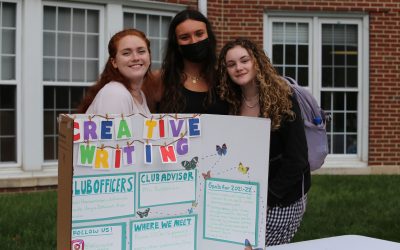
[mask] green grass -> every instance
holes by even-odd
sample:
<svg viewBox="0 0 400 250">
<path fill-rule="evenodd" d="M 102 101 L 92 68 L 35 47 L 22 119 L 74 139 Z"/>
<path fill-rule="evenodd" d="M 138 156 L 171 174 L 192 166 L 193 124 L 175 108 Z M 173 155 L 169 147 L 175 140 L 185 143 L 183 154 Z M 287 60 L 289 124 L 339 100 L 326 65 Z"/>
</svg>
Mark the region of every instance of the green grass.
<svg viewBox="0 0 400 250">
<path fill-rule="evenodd" d="M 312 176 L 312 185 L 311 190 L 308 195 L 308 203 L 307 210 L 300 228 L 293 241 L 300 241 L 349 234 L 356 234 L 388 240 L 400 242 L 400 176 L 388 176 L 380 175 L 378 176 Z"/>
<path fill-rule="evenodd" d="M 312 188 L 308 195 L 308 204 L 307 211 L 301 226 L 293 241 L 300 241 L 347 234 L 356 234 L 400 242 L 400 175 L 398 176 L 312 176 Z M 0 194 L 0 235 L 1 249 L 19 250 L 56 249 L 56 225 L 57 195 L 56 191 L 41 192 L 10 194 Z"/>
<path fill-rule="evenodd" d="M 0 235 L 1 249 L 14 250 L 56 249 L 56 225 L 57 203 L 57 195 L 56 191 L 48 191 L 44 192 L 25 193 L 7 194 L 0 194 Z"/>
</svg>

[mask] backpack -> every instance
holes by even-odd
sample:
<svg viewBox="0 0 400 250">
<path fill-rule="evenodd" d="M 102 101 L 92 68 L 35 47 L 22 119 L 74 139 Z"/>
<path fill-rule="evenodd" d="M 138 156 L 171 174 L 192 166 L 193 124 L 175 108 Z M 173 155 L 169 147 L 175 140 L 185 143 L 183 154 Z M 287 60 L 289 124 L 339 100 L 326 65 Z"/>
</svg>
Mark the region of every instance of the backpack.
<svg viewBox="0 0 400 250">
<path fill-rule="evenodd" d="M 316 100 L 308 90 L 301 86 L 293 79 L 289 77 L 284 77 L 293 90 L 300 107 L 303 121 L 304 121 L 304 126 L 308 149 L 308 159 L 311 171 L 319 169 L 323 164 L 326 157 L 329 152 L 328 145 L 326 129 L 326 124 L 329 120 L 329 116 L 326 115 L 324 111 L 320 108 Z"/>
</svg>

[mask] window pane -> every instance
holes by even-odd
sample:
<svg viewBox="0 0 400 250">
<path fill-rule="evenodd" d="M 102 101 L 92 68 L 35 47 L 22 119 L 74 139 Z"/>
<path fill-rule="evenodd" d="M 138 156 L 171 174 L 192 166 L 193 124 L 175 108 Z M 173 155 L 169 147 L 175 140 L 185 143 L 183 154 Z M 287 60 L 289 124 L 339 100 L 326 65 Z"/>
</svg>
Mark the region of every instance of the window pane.
<svg viewBox="0 0 400 250">
<path fill-rule="evenodd" d="M 295 43 L 293 44 L 297 43 L 297 32 L 296 23 L 286 23 L 285 29 L 285 42 L 287 43 Z"/>
<path fill-rule="evenodd" d="M 147 34 L 147 16 L 143 14 L 136 14 L 136 18 L 135 27 L 136 28 L 142 31 Z"/>
<path fill-rule="evenodd" d="M 284 75 L 287 76 L 288 76 L 294 79 L 297 79 L 296 74 L 296 68 L 294 67 L 287 67 L 286 66 Z"/>
<path fill-rule="evenodd" d="M 160 49 L 159 40 L 157 39 L 158 40 L 154 39 L 150 39 L 150 43 L 152 55 L 151 54 L 152 60 L 152 61 L 156 61 L 160 62 L 161 61 L 160 52 L 159 47 Z"/>
<path fill-rule="evenodd" d="M 304 67 L 299 67 L 298 70 L 298 76 L 297 80 L 299 84 L 299 85 L 304 86 L 309 86 L 308 73 L 308 68 Z"/>
<path fill-rule="evenodd" d="M 3 162 L 16 162 L 16 141 L 15 137 L 7 138 L 8 137 L 2 138 L 0 136 L 0 161 Z"/>
<path fill-rule="evenodd" d="M 52 87 L 44 87 L 44 109 L 49 109 L 54 107 L 54 96 L 55 98 L 54 88 Z"/>
<path fill-rule="evenodd" d="M 333 79 L 332 72 L 332 68 L 328 67 L 323 67 L 322 70 L 322 86 L 325 87 L 332 87 L 332 77 Z"/>
<path fill-rule="evenodd" d="M 4 80 L 11 80 L 16 79 L 16 70 L 15 57 L 11 56 L 2 56 L 1 59 L 1 79 Z"/>
<path fill-rule="evenodd" d="M 346 145 L 347 143 L 346 152 L 348 154 L 357 154 L 357 135 L 348 135 L 346 138 Z"/>
<path fill-rule="evenodd" d="M 95 10 L 87 10 L 87 32 L 92 33 L 99 33 L 99 11 Z"/>
<path fill-rule="evenodd" d="M 46 56 L 56 56 L 55 50 L 56 40 L 55 33 L 45 32 L 44 31 L 43 38 L 43 55 Z"/>
<path fill-rule="evenodd" d="M 358 79 L 357 72 L 358 74 L 357 68 L 347 68 L 347 72 L 346 76 L 347 76 L 346 82 L 347 87 L 357 87 L 358 83 Z"/>
<path fill-rule="evenodd" d="M 349 111 L 357 111 L 357 103 L 358 99 L 357 94 L 356 92 L 350 92 L 346 94 L 346 109 Z"/>
<path fill-rule="evenodd" d="M 279 22 L 275 22 L 273 23 L 272 32 L 272 42 L 275 43 L 283 43 L 284 33 L 284 28 L 283 23 Z"/>
<path fill-rule="evenodd" d="M 124 29 L 134 27 L 134 19 L 133 14 L 129 13 L 124 13 L 123 18 Z"/>
<path fill-rule="evenodd" d="M 345 54 L 346 52 L 344 46 L 340 45 L 336 45 L 338 46 L 334 46 L 334 65 L 345 65 Z"/>
<path fill-rule="evenodd" d="M 70 60 L 59 59 L 58 61 L 57 59 L 57 80 L 60 81 L 70 81 Z"/>
<path fill-rule="evenodd" d="M 54 160 L 56 159 L 55 152 L 55 137 L 51 136 L 53 137 L 45 137 L 44 140 L 44 160 Z"/>
<path fill-rule="evenodd" d="M 56 109 L 68 109 L 69 105 L 69 87 L 58 87 L 54 90 L 56 90 Z"/>
<path fill-rule="evenodd" d="M 56 119 L 55 114 L 53 111 L 44 111 L 44 134 L 55 134 L 55 130 L 54 125 L 55 125 L 53 121 Z"/>
<path fill-rule="evenodd" d="M 162 17 L 162 21 L 161 25 L 162 23 L 161 33 L 161 37 L 167 37 L 168 35 L 168 31 L 170 22 L 171 22 L 172 19 L 173 18 L 164 16 Z"/>
<path fill-rule="evenodd" d="M 69 8 L 58 7 L 58 30 L 63 31 L 70 31 L 71 29 L 71 9 Z"/>
<path fill-rule="evenodd" d="M 279 44 L 274 44 L 273 47 L 272 55 L 273 59 L 273 64 L 283 64 L 283 45 Z"/>
<path fill-rule="evenodd" d="M 348 113 L 346 118 L 346 132 L 357 132 L 357 113 Z"/>
<path fill-rule="evenodd" d="M 86 91 L 84 90 L 87 90 L 83 87 L 72 87 L 70 88 L 71 94 L 71 98 L 70 102 L 71 106 L 70 105 L 71 111 L 72 114 L 77 108 L 81 102 L 84 95 Z"/>
<path fill-rule="evenodd" d="M 15 135 L 16 133 L 15 127 L 16 127 L 15 115 L 15 111 L 14 110 L 12 111 L 0 111 L 0 118 L 1 116 L 0 125 L 0 135 Z"/>
<path fill-rule="evenodd" d="M 335 67 L 337 68 L 334 68 L 334 86 L 337 87 L 345 87 L 345 72 L 344 68 L 340 67 L 342 68 Z"/>
<path fill-rule="evenodd" d="M 55 70 L 56 66 L 55 59 L 45 59 L 47 58 L 43 59 L 43 80 L 48 81 L 54 81 L 56 80 L 55 75 Z"/>
<path fill-rule="evenodd" d="M 308 65 L 308 56 L 309 58 L 308 46 L 306 45 L 298 45 L 298 65 Z"/>
<path fill-rule="evenodd" d="M 88 35 L 87 38 L 87 47 L 86 45 L 87 51 L 87 55 L 85 55 L 89 58 L 98 58 L 99 54 L 99 49 L 98 45 L 99 39 L 98 35 Z"/>
<path fill-rule="evenodd" d="M 296 65 L 296 45 L 286 45 L 285 48 L 285 64 L 288 65 Z"/>
<path fill-rule="evenodd" d="M 332 119 L 333 126 L 333 130 L 336 132 L 344 132 L 344 114 L 342 113 L 334 113 Z"/>
<path fill-rule="evenodd" d="M 332 47 L 331 45 L 323 45 L 322 48 L 322 65 L 331 65 L 333 64 Z"/>
<path fill-rule="evenodd" d="M 358 62 L 357 61 L 358 54 L 357 47 L 355 46 L 347 46 L 347 55 L 346 62 L 347 60 L 347 65 L 357 66 Z"/>
<path fill-rule="evenodd" d="M 3 30 L 2 33 L 2 48 L 1 50 L 2 54 L 15 54 L 15 48 L 16 44 L 15 37 L 15 30 Z"/>
<path fill-rule="evenodd" d="M 0 85 L 0 162 L 16 162 L 16 127 L 17 127 L 16 120 L 16 86 L 12 85 Z"/>
<path fill-rule="evenodd" d="M 72 37 L 73 41 L 72 42 L 72 56 L 75 57 L 79 57 L 84 58 L 85 56 L 85 46 L 83 46 L 85 43 L 85 36 L 81 34 L 74 34 Z"/>
<path fill-rule="evenodd" d="M 337 92 L 333 93 L 333 95 L 334 99 L 333 100 L 333 110 L 344 110 L 345 99 L 344 98 L 344 93 L 342 92 Z"/>
<path fill-rule="evenodd" d="M 331 153 L 338 154 L 343 154 L 344 152 L 344 136 L 343 134 L 339 134 L 337 135 L 333 135 L 333 152 Z"/>
<path fill-rule="evenodd" d="M 83 60 L 72 60 L 72 73 L 73 71 L 72 77 L 72 81 L 77 82 L 84 82 L 85 80 L 85 61 Z"/>
<path fill-rule="evenodd" d="M 3 2 L 2 5 L 2 19 L 1 19 L 3 28 L 4 27 L 16 27 L 16 4 L 14 3 L 9 3 Z"/>
<path fill-rule="evenodd" d="M 92 82 L 96 81 L 97 78 L 99 73 L 98 72 L 98 68 L 99 68 L 97 60 L 88 60 L 86 63 L 87 77 L 86 81 L 88 82 Z"/>
<path fill-rule="evenodd" d="M 81 9 L 74 9 L 73 12 L 73 31 L 78 32 L 84 32 L 85 30 L 85 10 Z"/>
<path fill-rule="evenodd" d="M 58 33 L 58 45 L 57 56 L 62 57 L 68 57 L 70 56 L 71 42 L 71 38 L 70 34 L 68 34 Z"/>
<path fill-rule="evenodd" d="M 160 17 L 158 16 L 150 15 L 149 18 L 149 27 L 150 25 L 151 29 L 149 29 L 149 36 L 154 37 L 159 37 L 160 35 Z"/>
<path fill-rule="evenodd" d="M 55 30 L 56 20 L 56 7 L 49 6 L 45 6 L 44 9 L 43 23 L 45 31 L 46 30 Z"/>
</svg>

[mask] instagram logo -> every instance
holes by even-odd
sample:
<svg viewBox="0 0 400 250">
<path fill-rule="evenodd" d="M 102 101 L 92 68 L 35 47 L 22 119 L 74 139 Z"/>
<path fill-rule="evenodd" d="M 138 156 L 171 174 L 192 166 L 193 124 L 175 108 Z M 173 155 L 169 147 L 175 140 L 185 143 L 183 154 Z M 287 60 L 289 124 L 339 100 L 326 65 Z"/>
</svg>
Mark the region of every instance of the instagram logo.
<svg viewBox="0 0 400 250">
<path fill-rule="evenodd" d="M 71 243 L 71 250 L 84 250 L 84 241 L 80 239 L 75 239 L 77 240 L 72 240 Z"/>
</svg>

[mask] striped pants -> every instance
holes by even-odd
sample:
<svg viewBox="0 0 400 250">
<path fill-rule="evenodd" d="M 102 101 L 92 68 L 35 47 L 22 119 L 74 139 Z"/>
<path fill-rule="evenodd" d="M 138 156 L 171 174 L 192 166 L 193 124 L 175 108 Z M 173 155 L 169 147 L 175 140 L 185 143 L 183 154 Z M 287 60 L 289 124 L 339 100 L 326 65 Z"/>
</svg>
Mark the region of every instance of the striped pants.
<svg viewBox="0 0 400 250">
<path fill-rule="evenodd" d="M 292 204 L 286 207 L 268 207 L 267 211 L 266 234 L 266 246 L 271 246 L 275 245 L 286 244 L 290 242 L 299 228 L 302 219 L 305 211 L 307 200 L 307 193 L 304 196 Z"/>
</svg>

